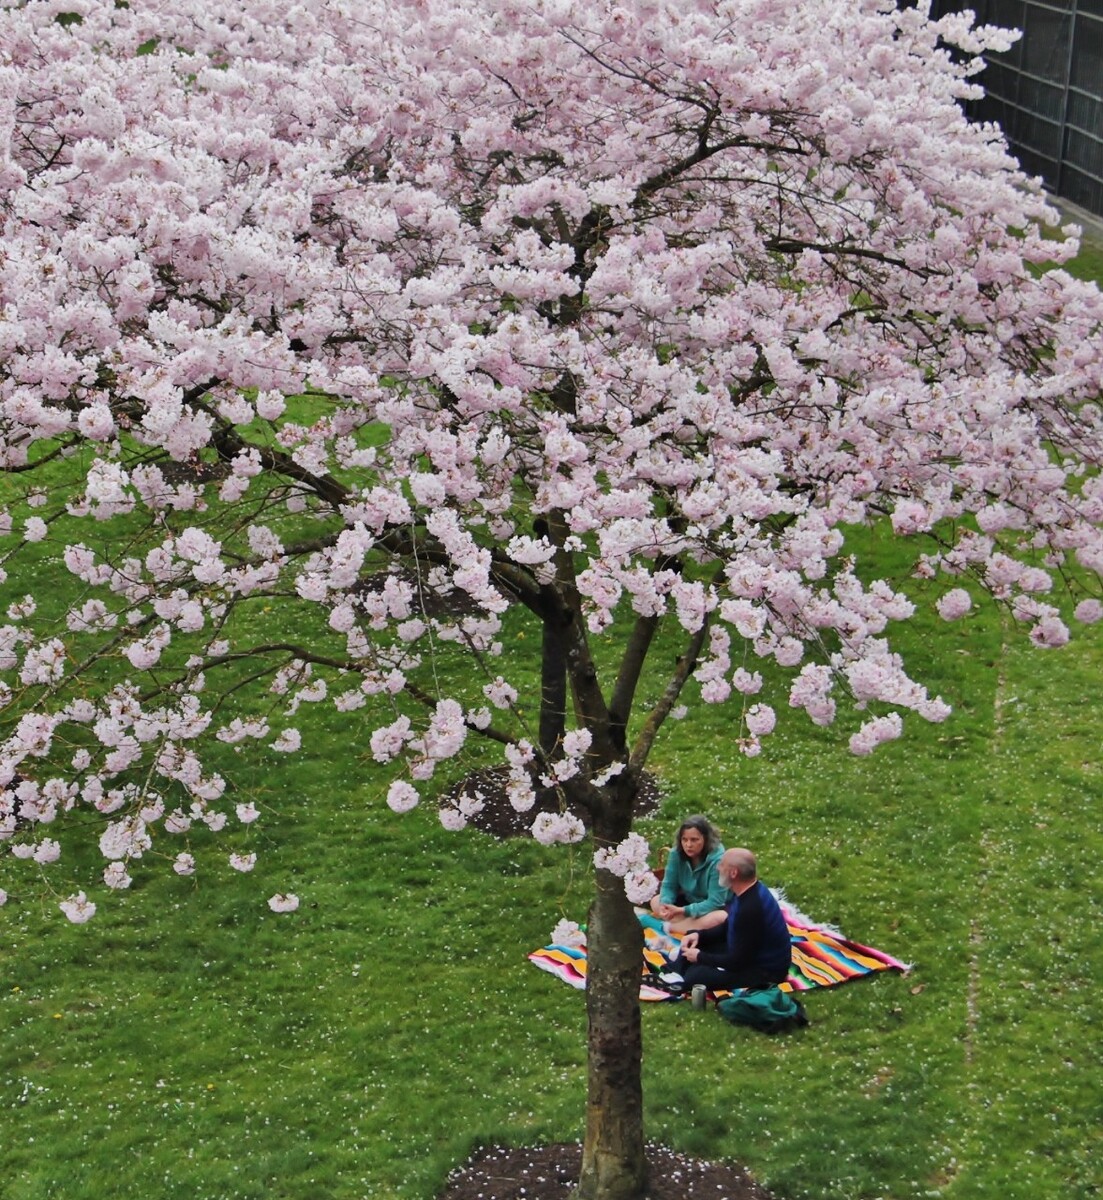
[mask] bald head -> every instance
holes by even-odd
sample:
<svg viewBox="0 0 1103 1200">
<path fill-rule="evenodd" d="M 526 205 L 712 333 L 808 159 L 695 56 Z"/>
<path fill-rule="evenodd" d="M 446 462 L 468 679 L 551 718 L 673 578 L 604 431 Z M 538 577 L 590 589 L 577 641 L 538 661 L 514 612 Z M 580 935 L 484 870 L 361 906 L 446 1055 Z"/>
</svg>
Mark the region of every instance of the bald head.
<svg viewBox="0 0 1103 1200">
<path fill-rule="evenodd" d="M 733 848 L 725 851 L 718 864 L 718 872 L 722 883 L 737 894 L 755 882 L 757 877 L 757 866 L 754 854 L 746 848 Z"/>
</svg>

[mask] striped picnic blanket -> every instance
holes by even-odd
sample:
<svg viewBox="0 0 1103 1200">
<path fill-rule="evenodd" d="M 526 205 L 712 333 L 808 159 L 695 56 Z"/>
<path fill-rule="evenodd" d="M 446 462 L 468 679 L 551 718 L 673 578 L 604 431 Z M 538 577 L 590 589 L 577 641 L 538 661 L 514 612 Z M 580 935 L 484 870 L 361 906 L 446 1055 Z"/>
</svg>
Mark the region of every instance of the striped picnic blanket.
<svg viewBox="0 0 1103 1200">
<path fill-rule="evenodd" d="M 793 962 L 788 980 L 780 985 L 783 991 L 799 992 L 835 985 L 876 972 L 893 969 L 906 972 L 909 965 L 881 951 L 850 940 L 833 928 L 813 922 L 779 896 L 792 941 Z M 644 933 L 644 943 L 640 999 L 651 1001 L 675 999 L 667 990 L 648 984 L 648 977 L 667 970 L 678 954 L 679 935 L 664 932 L 660 921 L 648 912 L 637 911 Z M 587 964 L 585 943 L 578 945 L 548 945 L 529 954 L 528 958 L 535 965 L 579 989 L 585 988 Z"/>
</svg>

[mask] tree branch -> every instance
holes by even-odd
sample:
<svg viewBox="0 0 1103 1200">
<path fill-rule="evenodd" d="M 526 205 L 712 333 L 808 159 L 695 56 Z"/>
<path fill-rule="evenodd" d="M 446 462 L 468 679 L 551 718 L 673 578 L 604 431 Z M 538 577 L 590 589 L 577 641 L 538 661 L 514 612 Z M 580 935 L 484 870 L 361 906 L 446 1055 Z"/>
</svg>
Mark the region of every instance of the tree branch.
<svg viewBox="0 0 1103 1200">
<path fill-rule="evenodd" d="M 637 686 L 655 635 L 659 627 L 659 617 L 638 615 L 623 655 L 620 668 L 609 705 L 610 722 L 622 744 L 626 744 L 626 732 Z"/>
<path fill-rule="evenodd" d="M 662 695 L 647 717 L 633 744 L 629 760 L 630 769 L 640 772 L 649 755 L 659 730 L 677 701 L 685 684 L 696 667 L 710 624 L 707 617 L 699 630 L 691 636 Z"/>
</svg>

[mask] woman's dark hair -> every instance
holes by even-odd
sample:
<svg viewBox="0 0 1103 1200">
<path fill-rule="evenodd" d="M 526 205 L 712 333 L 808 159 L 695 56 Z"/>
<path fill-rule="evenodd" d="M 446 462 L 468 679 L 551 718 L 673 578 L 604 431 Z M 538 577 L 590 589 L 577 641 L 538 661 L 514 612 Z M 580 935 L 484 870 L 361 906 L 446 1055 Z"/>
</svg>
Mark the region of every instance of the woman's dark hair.
<svg viewBox="0 0 1103 1200">
<path fill-rule="evenodd" d="M 704 856 L 712 853 L 720 844 L 719 832 L 704 815 L 693 815 L 684 819 L 677 832 L 672 852 L 684 857 L 681 844 L 683 833 L 688 829 L 693 829 L 700 833 L 705 839 Z"/>
</svg>

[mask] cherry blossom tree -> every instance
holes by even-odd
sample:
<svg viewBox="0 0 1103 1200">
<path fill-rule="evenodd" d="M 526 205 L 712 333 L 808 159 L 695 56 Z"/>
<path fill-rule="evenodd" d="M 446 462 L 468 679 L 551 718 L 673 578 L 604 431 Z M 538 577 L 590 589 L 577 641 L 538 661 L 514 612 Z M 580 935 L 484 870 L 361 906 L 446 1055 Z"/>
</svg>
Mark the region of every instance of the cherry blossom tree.
<svg viewBox="0 0 1103 1200">
<path fill-rule="evenodd" d="M 0 836 L 9 854 L 47 872 L 91 828 L 107 866 L 60 907 L 76 923 L 161 856 L 182 873 L 203 869 L 203 835 L 223 833 L 238 871 L 254 866 L 231 834 L 261 815 L 210 764 L 219 743 L 298 751 L 302 704 L 326 705 L 359 722 L 391 808 L 405 811 L 436 788 L 437 770 L 480 737 L 498 748 L 514 807 L 532 813 L 537 790 L 562 800 L 534 814 L 532 833 L 546 844 L 593 838 L 595 892 L 590 918 L 589 1083 L 581 1197 L 626 1200 L 644 1188 L 637 904 L 656 886 L 631 815 L 643 767 L 666 719 L 687 700 L 730 705 L 740 748 L 754 756 L 786 707 L 830 726 L 841 702 L 866 711 L 849 748 L 860 755 L 901 734 L 904 713 L 941 721 L 949 710 L 908 675 L 886 632 L 915 602 L 864 568 L 849 534 L 875 520 L 916 541 L 915 570 L 945 621 L 965 616 L 979 587 L 1003 602 L 1041 648 L 1068 640 L 1059 590 L 1084 623 L 1100 617 L 1103 311 L 1098 292 L 1054 266 L 1075 252 L 1075 239 L 1008 157 L 996 130 L 962 120 L 982 49 L 1009 45 L 1008 34 L 871 0 L 637 0 L 625 7 L 605 0 L 306 0 L 290 8 L 263 0 L 7 0 L 0 12 L 0 454 L 7 623 L 0 629 Z M 501 636 L 509 622 L 531 624 L 541 648 L 536 672 Z M 295 636 L 266 636 L 274 607 L 294 614 Z M 70 582 L 51 588 L 25 562 L 48 562 Z M 470 797 L 441 814 L 459 827 L 479 803 Z M 674 660 L 646 703 L 639 681 Z M 272 910 L 293 912 L 298 897 L 278 893 Z"/>
</svg>

